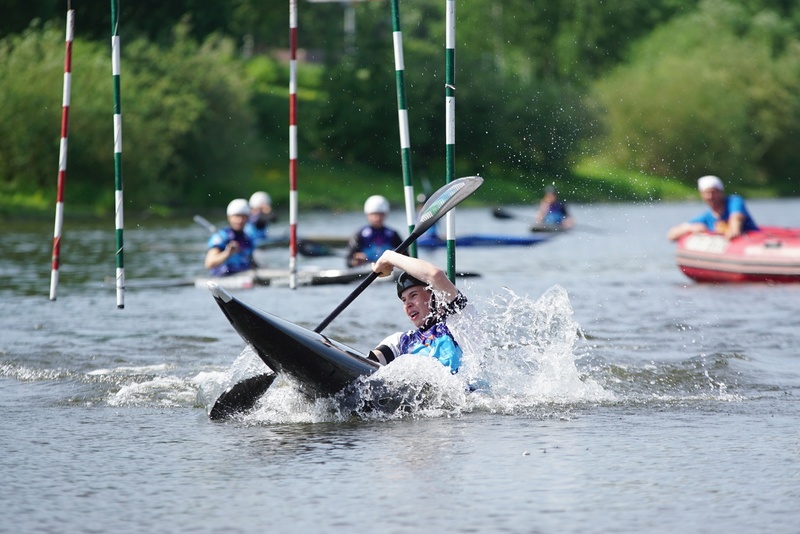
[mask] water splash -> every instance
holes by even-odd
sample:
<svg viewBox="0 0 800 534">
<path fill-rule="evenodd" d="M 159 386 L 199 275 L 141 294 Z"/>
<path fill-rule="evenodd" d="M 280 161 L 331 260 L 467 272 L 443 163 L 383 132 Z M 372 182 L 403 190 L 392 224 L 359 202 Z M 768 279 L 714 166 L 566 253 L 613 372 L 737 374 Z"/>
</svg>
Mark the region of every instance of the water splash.
<svg viewBox="0 0 800 534">
<path fill-rule="evenodd" d="M 575 346 L 581 335 L 567 292 L 563 287 L 555 285 L 536 300 L 519 295 L 508 289 L 482 303 L 476 330 L 477 338 L 482 345 L 479 350 L 471 349 L 471 357 L 465 358 L 465 372 L 470 380 L 489 384 L 489 395 L 480 395 L 475 399 L 482 407 L 505 412 L 544 403 L 568 404 L 614 400 L 613 395 L 585 373 L 581 373 L 575 363 Z"/>
<path fill-rule="evenodd" d="M 108 402 L 109 406 L 148 406 L 177 407 L 191 405 L 196 395 L 195 391 L 185 379 L 173 376 L 159 376 L 143 382 L 135 382 L 122 386 L 117 392 L 109 394 Z"/>
<path fill-rule="evenodd" d="M 430 357 L 406 355 L 357 382 L 333 398 L 310 401 L 282 378 L 276 381 L 260 401 L 256 410 L 244 417 L 247 422 L 271 423 L 344 421 L 355 416 L 364 419 L 393 419 L 409 417 L 455 417 L 478 410 L 505 413 L 529 412 L 560 405 L 567 410 L 577 404 L 615 400 L 613 396 L 590 377 L 578 371 L 574 349 L 580 333 L 566 290 L 556 285 L 536 301 L 508 290 L 476 304 L 477 312 L 464 321 L 454 320 L 448 323 L 458 338 L 465 339 L 463 365 L 456 375 Z M 241 368 L 232 374 L 243 375 Z"/>
</svg>

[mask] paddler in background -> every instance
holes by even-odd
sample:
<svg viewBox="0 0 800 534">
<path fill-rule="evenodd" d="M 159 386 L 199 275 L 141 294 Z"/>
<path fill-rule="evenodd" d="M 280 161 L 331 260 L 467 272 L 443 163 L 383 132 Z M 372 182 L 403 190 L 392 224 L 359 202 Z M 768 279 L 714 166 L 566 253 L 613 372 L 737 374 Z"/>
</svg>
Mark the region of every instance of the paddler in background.
<svg viewBox="0 0 800 534">
<path fill-rule="evenodd" d="M 244 231 L 245 225 L 250 215 L 250 209 L 248 201 L 244 199 L 234 199 L 228 204 L 226 212 L 229 226 L 221 229 L 214 233 L 209 239 L 204 264 L 212 276 L 224 276 L 248 270 L 256 267 L 253 257 L 254 244 Z"/>
<path fill-rule="evenodd" d="M 709 206 L 709 210 L 685 223 L 675 226 L 668 231 L 667 238 L 674 241 L 686 234 L 707 231 L 723 235 L 728 239 L 739 237 L 743 232 L 757 231 L 758 227 L 748 212 L 743 198 L 738 195 L 725 195 L 722 180 L 716 176 L 710 175 L 698 178 L 698 190 L 704 202 Z"/>
<path fill-rule="evenodd" d="M 571 228 L 574 224 L 574 220 L 568 213 L 566 204 L 559 199 L 558 191 L 554 185 L 548 185 L 545 189 L 545 193 L 539 204 L 538 210 L 535 216 L 535 224 L 557 227 L 566 229 Z"/>
<path fill-rule="evenodd" d="M 360 229 L 350 240 L 346 261 L 347 266 L 351 268 L 377 261 L 384 251 L 396 249 L 403 241 L 397 231 L 384 225 L 385 219 L 389 212 L 389 202 L 384 196 L 374 195 L 368 198 L 364 205 L 364 213 L 367 218 L 368 224 Z"/>
<path fill-rule="evenodd" d="M 271 201 L 269 194 L 263 191 L 257 191 L 250 196 L 249 203 L 250 208 L 249 219 L 245 226 L 245 230 L 255 247 L 266 241 L 268 234 L 268 228 L 270 223 L 274 222 L 277 218 L 272 210 Z"/>
<path fill-rule="evenodd" d="M 466 340 L 462 333 L 460 318 L 469 323 L 474 319 L 474 310 L 465 297 L 439 268 L 424 260 L 403 255 L 390 250 L 383 253 L 373 265 L 373 271 L 383 277 L 391 275 L 395 267 L 403 271 L 397 279 L 397 294 L 403 304 L 404 310 L 415 328 L 405 332 L 398 332 L 384 339 L 369 355 L 369 359 L 385 365 L 405 354 L 421 354 L 433 357 L 446 366 L 455 374 L 459 369 Z"/>
</svg>

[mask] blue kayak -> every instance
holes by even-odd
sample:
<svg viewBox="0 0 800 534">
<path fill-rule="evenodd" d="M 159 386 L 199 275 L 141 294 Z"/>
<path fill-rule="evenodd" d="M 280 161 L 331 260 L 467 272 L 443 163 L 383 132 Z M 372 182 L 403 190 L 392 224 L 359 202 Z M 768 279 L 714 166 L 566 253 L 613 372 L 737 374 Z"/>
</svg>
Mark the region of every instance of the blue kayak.
<svg viewBox="0 0 800 534">
<path fill-rule="evenodd" d="M 463 247 L 480 247 L 503 246 L 529 246 L 537 244 L 550 239 L 551 235 L 545 234 L 541 234 L 526 236 L 483 234 L 460 236 L 456 238 L 456 246 Z M 417 245 L 422 248 L 440 248 L 446 246 L 447 241 L 439 237 L 423 236 L 417 240 Z"/>
</svg>

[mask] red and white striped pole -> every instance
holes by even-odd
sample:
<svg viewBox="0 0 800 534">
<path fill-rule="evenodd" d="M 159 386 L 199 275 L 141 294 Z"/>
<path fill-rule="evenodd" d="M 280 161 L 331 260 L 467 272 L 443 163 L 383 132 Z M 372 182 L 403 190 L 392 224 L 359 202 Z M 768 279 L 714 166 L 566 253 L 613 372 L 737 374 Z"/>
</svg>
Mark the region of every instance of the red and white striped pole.
<svg viewBox="0 0 800 534">
<path fill-rule="evenodd" d="M 296 74 L 297 66 L 297 0 L 289 0 L 290 55 L 289 108 L 289 157 L 290 191 L 289 221 L 290 225 L 290 288 L 295 290 L 297 283 L 297 212 L 298 208 L 297 195 L 297 157 L 298 153 L 297 140 L 296 92 L 297 88 Z"/>
<path fill-rule="evenodd" d="M 71 65 L 72 45 L 74 34 L 74 10 L 68 8 L 66 26 L 66 41 L 62 104 L 61 136 L 60 141 L 56 207 L 52 261 L 50 292 L 50 300 L 56 300 L 60 260 L 60 249 L 63 220 L 64 196 L 64 188 L 66 176 L 67 160 L 68 128 L 68 118 L 71 94 Z"/>
</svg>

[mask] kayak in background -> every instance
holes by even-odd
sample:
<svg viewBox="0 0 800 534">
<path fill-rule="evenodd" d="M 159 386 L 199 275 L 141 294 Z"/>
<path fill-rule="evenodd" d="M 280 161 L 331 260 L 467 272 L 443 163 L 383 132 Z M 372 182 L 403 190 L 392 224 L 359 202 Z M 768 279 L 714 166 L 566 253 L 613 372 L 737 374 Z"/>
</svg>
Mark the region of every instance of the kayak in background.
<svg viewBox="0 0 800 534">
<path fill-rule="evenodd" d="M 348 245 L 349 237 L 333 236 L 320 236 L 298 236 L 298 244 L 308 243 L 310 245 L 332 248 L 344 248 Z M 268 237 L 255 243 L 256 248 L 275 248 L 288 247 L 290 242 L 288 235 L 282 235 L 284 236 Z"/>
<path fill-rule="evenodd" d="M 456 246 L 461 247 L 485 247 L 508 246 L 530 246 L 540 243 L 549 239 L 549 235 L 522 236 L 508 235 L 478 234 L 474 235 L 460 236 L 456 238 Z M 417 240 L 418 247 L 423 248 L 439 248 L 446 247 L 447 241 L 437 236 L 424 236 Z"/>
<path fill-rule="evenodd" d="M 730 240 L 719 234 L 703 233 L 690 234 L 677 239 L 676 263 L 685 275 L 698 282 L 726 283 L 747 282 L 787 283 L 800 282 L 800 228 L 762 227 L 759 231 L 749 232 Z"/>
<path fill-rule="evenodd" d="M 225 289 L 248 289 L 258 286 L 279 286 L 284 287 L 289 285 L 291 273 L 289 269 L 277 269 L 261 268 L 242 272 L 222 277 L 201 277 L 194 280 L 194 286 L 205 288 L 208 283 L 212 282 Z M 368 267 L 349 269 L 305 269 L 296 271 L 297 284 L 301 286 L 314 286 L 338 284 L 348 284 L 366 278 L 373 271 Z M 391 280 L 390 276 L 385 280 Z"/>
<path fill-rule="evenodd" d="M 572 227 L 565 227 L 561 225 L 543 224 L 533 224 L 530 228 L 531 233 L 552 233 L 565 232 L 569 231 Z"/>
</svg>

